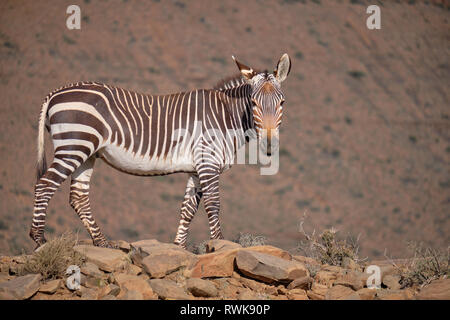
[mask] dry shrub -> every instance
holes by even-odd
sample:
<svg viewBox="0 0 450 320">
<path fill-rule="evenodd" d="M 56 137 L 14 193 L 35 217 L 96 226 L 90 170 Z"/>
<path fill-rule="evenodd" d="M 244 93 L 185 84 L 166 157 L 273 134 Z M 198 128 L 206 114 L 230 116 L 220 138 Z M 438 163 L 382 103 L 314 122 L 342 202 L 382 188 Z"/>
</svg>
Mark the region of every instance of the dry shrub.
<svg viewBox="0 0 450 320">
<path fill-rule="evenodd" d="M 315 229 L 310 235 L 305 231 L 303 226 L 306 219 L 306 215 L 305 213 L 299 224 L 299 231 L 305 238 L 305 240 L 300 241 L 297 250 L 301 251 L 305 256 L 313 258 L 319 261 L 323 264 L 327 264 L 337 266 L 341 266 L 344 258 L 349 258 L 356 262 L 359 262 L 366 259 L 359 259 L 358 255 L 359 249 L 359 243 L 358 245 L 360 234 L 355 238 L 350 236 L 346 239 L 342 240 L 338 240 L 336 236 L 337 230 L 333 228 L 324 230 L 321 234 L 317 235 Z"/>
<path fill-rule="evenodd" d="M 36 252 L 35 252 L 28 258 L 23 267 L 22 273 L 39 273 L 46 279 L 63 278 L 66 272 L 68 266 L 73 265 L 81 266 L 84 261 L 83 255 L 73 250 L 73 246 L 77 244 L 78 240 L 72 233 L 65 233 L 61 236 L 53 239 L 49 241 Z"/>
<path fill-rule="evenodd" d="M 422 243 L 410 242 L 408 245 L 408 249 L 412 251 L 413 257 L 401 272 L 401 281 L 402 287 L 408 287 L 417 285 L 424 286 L 434 280 L 444 276 L 448 276 L 449 274 L 450 247 L 445 250 L 438 250 L 427 247 L 425 249 Z"/>
<path fill-rule="evenodd" d="M 237 238 L 232 241 L 239 244 L 243 247 L 248 247 L 264 245 L 267 243 L 267 239 L 263 236 L 256 236 L 252 234 L 248 233 L 244 233 L 240 232 Z"/>
</svg>

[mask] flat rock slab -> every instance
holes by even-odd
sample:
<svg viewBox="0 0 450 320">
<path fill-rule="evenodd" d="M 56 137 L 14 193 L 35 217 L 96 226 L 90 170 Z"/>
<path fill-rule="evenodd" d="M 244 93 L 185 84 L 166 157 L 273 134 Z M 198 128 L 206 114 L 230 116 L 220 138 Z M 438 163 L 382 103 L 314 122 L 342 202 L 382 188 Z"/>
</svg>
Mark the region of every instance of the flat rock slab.
<svg viewBox="0 0 450 320">
<path fill-rule="evenodd" d="M 340 285 L 336 285 L 329 289 L 325 295 L 325 300 L 361 300 L 360 296 L 352 289 L 346 286 Z"/>
<path fill-rule="evenodd" d="M 39 291 L 40 292 L 49 294 L 53 294 L 55 292 L 60 288 L 62 284 L 62 280 L 60 279 L 55 279 L 57 280 L 52 280 L 45 283 L 40 286 Z"/>
<path fill-rule="evenodd" d="M 124 268 L 127 264 L 127 255 L 122 251 L 117 249 L 113 249 L 93 246 L 87 245 L 78 245 L 74 247 L 74 250 L 86 256 L 88 262 L 92 262 L 93 264 L 97 265 L 99 269 L 108 272 L 113 272 Z"/>
<path fill-rule="evenodd" d="M 11 299 L 16 300 L 20 300 L 27 299 L 34 295 L 39 289 L 40 285 L 41 275 L 39 274 L 28 274 L 30 275 L 21 276 L 13 279 L 9 281 L 0 283 L 0 300 L 9 300 Z"/>
<path fill-rule="evenodd" d="M 152 278 L 161 278 L 169 274 L 182 268 L 189 267 L 193 265 L 197 260 L 196 255 L 186 251 L 185 250 L 181 251 L 173 248 L 169 248 L 151 252 L 148 256 L 147 256 L 141 260 L 141 266 L 146 273 Z"/>
<path fill-rule="evenodd" d="M 206 253 L 210 253 L 231 249 L 241 248 L 243 247 L 239 244 L 228 240 L 220 239 L 214 239 L 207 241 L 205 246 L 206 248 Z"/>
<path fill-rule="evenodd" d="M 150 285 L 153 290 L 161 299 L 170 300 L 172 299 L 177 300 L 190 300 L 191 298 L 184 290 L 184 289 L 178 286 L 174 281 L 166 279 L 151 279 L 149 281 Z"/>
<path fill-rule="evenodd" d="M 122 273 L 117 273 L 119 274 L 114 274 L 115 282 L 120 288 L 122 293 L 117 298 L 122 299 L 124 294 L 129 291 L 131 292 L 134 291 L 138 292 L 142 295 L 142 299 L 146 300 L 150 300 L 157 299 L 157 296 L 156 296 L 147 280 L 139 276 Z"/>
<path fill-rule="evenodd" d="M 195 264 L 190 268 L 186 270 L 185 275 L 186 277 L 195 278 L 218 277 L 231 277 L 234 271 L 234 262 L 237 252 L 241 249 L 237 248 L 235 249 L 230 249 L 222 250 L 217 252 L 200 255 L 197 256 L 197 260 Z"/>
<path fill-rule="evenodd" d="M 254 251 L 274 256 L 278 257 L 285 260 L 292 260 L 292 258 L 291 254 L 286 251 L 279 248 L 268 245 L 262 245 L 260 246 L 254 246 L 245 248 L 242 250 L 247 250 Z"/>
<path fill-rule="evenodd" d="M 218 291 L 215 285 L 210 281 L 197 278 L 191 278 L 186 281 L 186 287 L 189 292 L 193 295 L 197 297 L 215 297 L 218 295 Z"/>
<path fill-rule="evenodd" d="M 297 261 L 290 261 L 271 255 L 250 250 L 239 250 L 236 256 L 236 266 L 243 274 L 249 277 L 269 283 L 277 282 L 284 283 L 288 283 L 299 277 L 309 276 L 309 273 L 305 265 Z"/>
</svg>

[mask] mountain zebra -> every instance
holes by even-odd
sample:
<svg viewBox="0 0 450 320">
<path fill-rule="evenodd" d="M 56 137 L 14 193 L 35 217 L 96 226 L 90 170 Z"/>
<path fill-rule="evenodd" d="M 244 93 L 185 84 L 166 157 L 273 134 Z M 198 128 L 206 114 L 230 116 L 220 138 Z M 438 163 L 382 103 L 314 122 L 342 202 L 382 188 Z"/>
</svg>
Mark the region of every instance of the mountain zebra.
<svg viewBox="0 0 450 320">
<path fill-rule="evenodd" d="M 89 199 L 89 184 L 96 158 L 100 158 L 113 167 L 123 172 L 136 175 L 162 175 L 179 172 L 189 173 L 189 177 L 181 210 L 181 217 L 175 241 L 180 246 L 185 247 L 189 225 L 203 197 L 212 239 L 223 238 L 219 222 L 219 175 L 233 164 L 235 153 L 246 141 L 246 132 L 252 129 L 256 132 L 261 149 L 268 154 L 277 149 L 284 97 L 279 85 L 289 74 L 291 63 L 288 54 L 283 54 L 273 74 L 266 72 L 258 73 L 234 59 L 240 71 L 240 75 L 223 82 L 213 89 L 204 89 L 166 95 L 145 95 L 96 82 L 80 82 L 58 89 L 47 95 L 42 107 L 39 120 L 37 180 L 35 188 L 35 204 L 30 236 L 39 246 L 46 242 L 44 235 L 45 216 L 49 201 L 63 181 L 71 175 L 70 194 L 70 203 L 87 229 L 95 246 L 111 247 L 92 216 Z M 47 170 L 44 149 L 44 126 L 49 131 L 54 145 L 54 160 Z"/>
</svg>

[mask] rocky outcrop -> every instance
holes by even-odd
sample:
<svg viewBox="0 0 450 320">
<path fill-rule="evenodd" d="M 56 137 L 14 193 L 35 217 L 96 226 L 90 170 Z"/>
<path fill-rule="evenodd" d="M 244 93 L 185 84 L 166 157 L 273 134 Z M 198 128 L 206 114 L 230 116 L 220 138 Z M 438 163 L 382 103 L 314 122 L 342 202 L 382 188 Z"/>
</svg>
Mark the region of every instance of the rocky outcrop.
<svg viewBox="0 0 450 320">
<path fill-rule="evenodd" d="M 364 272 L 364 266 L 348 259 L 339 266 L 324 265 L 312 258 L 294 255 L 282 249 L 267 245 L 244 248 L 238 244 L 224 240 L 212 240 L 205 242 L 205 254 L 194 254 L 175 245 L 152 240 L 143 240 L 129 244 L 124 241 L 116 241 L 117 249 L 98 248 L 87 244 L 74 246 L 74 250 L 84 255 L 84 261 L 80 267 L 79 287 L 74 288 L 69 284 L 67 276 L 55 279 L 42 279 L 41 274 L 29 274 L 23 275 L 21 271 L 29 256 L 0 257 L 0 299 L 27 299 L 42 300 L 57 299 L 106 300 L 205 299 L 268 300 L 361 300 L 450 299 L 450 279 L 436 280 L 419 290 L 401 287 L 401 278 L 396 269 L 387 263 L 380 263 L 382 287 L 378 289 L 367 288 L 368 274 Z"/>
</svg>

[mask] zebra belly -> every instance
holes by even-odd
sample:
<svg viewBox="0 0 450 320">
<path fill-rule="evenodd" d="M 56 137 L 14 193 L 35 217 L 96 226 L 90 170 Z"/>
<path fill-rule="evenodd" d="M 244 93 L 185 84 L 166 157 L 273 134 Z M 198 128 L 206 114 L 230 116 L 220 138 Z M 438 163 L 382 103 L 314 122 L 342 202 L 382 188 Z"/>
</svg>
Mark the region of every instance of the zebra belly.
<svg viewBox="0 0 450 320">
<path fill-rule="evenodd" d="M 117 169 L 131 174 L 142 175 L 156 175 L 167 174 L 177 172 L 195 172 L 192 157 L 188 152 L 179 152 L 175 154 L 169 154 L 165 157 L 161 156 L 144 156 L 127 151 L 120 147 L 115 145 L 110 145 L 103 148 L 98 152 L 99 156 L 112 166 Z"/>
</svg>

